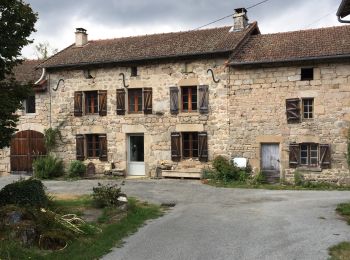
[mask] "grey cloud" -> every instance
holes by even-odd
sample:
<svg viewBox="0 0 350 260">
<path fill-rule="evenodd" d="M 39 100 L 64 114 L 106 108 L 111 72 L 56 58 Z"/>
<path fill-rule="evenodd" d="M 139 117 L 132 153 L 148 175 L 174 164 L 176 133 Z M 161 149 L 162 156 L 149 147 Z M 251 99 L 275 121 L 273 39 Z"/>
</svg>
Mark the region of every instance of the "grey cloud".
<svg viewBox="0 0 350 260">
<path fill-rule="evenodd" d="M 184 0 L 180 1 L 168 0 L 108 0 L 104 1 L 100 0 L 62 0 L 58 1 L 52 0 L 24 0 L 30 3 L 34 11 L 38 12 L 40 21 L 37 25 L 38 33 L 42 39 L 49 35 L 52 38 L 57 37 L 58 41 L 62 34 L 63 30 L 70 26 L 73 18 L 83 18 L 92 23 L 111 28 L 118 27 L 134 27 L 149 28 L 156 27 L 160 25 L 166 25 L 172 28 L 181 28 L 181 30 L 186 30 L 195 28 L 219 18 L 233 13 L 234 9 L 240 7 L 248 7 L 262 0 Z M 258 21 L 262 32 L 273 32 L 299 29 L 338 7 L 341 0 L 271 0 L 248 11 L 248 15 L 251 21 Z M 232 19 L 229 18 L 210 26 L 219 26 L 232 24 Z M 325 21 L 335 21 L 335 10 L 333 15 L 325 18 L 319 24 Z M 104 38 L 111 38 L 109 34 Z M 77 27 L 82 25 L 76 24 Z"/>
</svg>

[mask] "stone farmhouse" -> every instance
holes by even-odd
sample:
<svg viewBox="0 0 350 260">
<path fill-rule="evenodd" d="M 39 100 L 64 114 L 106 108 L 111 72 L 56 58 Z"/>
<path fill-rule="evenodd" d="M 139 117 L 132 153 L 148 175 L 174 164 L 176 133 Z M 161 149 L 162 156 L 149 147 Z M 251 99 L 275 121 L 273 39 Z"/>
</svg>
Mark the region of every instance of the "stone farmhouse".
<svg viewBox="0 0 350 260">
<path fill-rule="evenodd" d="M 30 171 L 32 159 L 39 154 L 45 153 L 42 143 L 42 135 L 45 128 L 61 126 L 62 139 L 54 153 L 67 163 L 76 159 L 84 161 L 99 173 L 114 167 L 128 176 L 158 176 L 160 165 L 164 163 L 170 168 L 162 171 L 162 176 L 199 177 L 201 169 L 208 166 L 208 162 L 218 155 L 247 158 L 255 172 L 262 171 L 272 178 L 292 178 L 294 170 L 303 171 L 307 178 L 343 181 L 350 177 L 347 162 L 347 145 L 350 113 L 350 40 L 350 27 L 346 26 L 273 34 L 261 34 L 256 22 L 248 23 L 246 9 L 236 9 L 233 26 L 183 32 L 150 35 L 104 40 L 88 40 L 86 29 L 77 28 L 75 43 L 38 65 L 44 71 L 36 81 L 36 97 L 26 102 L 18 133 L 14 138 L 11 147 L 0 152 L 0 172 Z M 34 102 L 35 109 L 29 109 Z"/>
</svg>

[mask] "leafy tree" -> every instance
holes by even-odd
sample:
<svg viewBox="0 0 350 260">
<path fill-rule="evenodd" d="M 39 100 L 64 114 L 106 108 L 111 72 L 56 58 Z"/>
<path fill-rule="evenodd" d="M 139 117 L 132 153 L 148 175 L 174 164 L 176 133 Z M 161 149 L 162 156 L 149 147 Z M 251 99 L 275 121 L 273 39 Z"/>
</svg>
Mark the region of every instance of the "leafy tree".
<svg viewBox="0 0 350 260">
<path fill-rule="evenodd" d="M 20 56 L 22 48 L 33 41 L 29 39 L 30 34 L 35 31 L 34 26 L 37 19 L 37 14 L 33 12 L 30 6 L 21 0 L 1 0 L 0 3 L 0 148 L 8 146 L 12 136 L 16 129 L 16 124 L 18 121 L 18 116 L 14 114 L 18 109 L 22 108 L 21 101 L 29 95 L 32 87 L 19 84 L 13 78 L 12 69 L 21 62 Z"/>
</svg>

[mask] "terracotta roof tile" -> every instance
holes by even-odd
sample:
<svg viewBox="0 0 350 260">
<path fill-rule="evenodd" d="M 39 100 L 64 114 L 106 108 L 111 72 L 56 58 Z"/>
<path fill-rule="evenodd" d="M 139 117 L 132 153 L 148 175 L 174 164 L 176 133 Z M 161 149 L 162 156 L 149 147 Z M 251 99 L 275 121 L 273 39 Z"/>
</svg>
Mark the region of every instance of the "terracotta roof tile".
<svg viewBox="0 0 350 260">
<path fill-rule="evenodd" d="M 340 26 L 336 27 L 332 27 L 308 30 L 272 34 L 258 35 L 251 36 L 244 45 L 240 48 L 232 55 L 230 65 L 256 64 L 282 62 L 297 60 L 316 59 L 320 59 L 329 58 L 335 56 L 340 57 L 346 55 L 350 55 L 350 26 Z"/>
<path fill-rule="evenodd" d="M 15 80 L 19 82 L 24 84 L 29 83 L 33 83 L 37 81 L 40 77 L 42 72 L 40 68 L 39 70 L 37 67 L 41 62 L 42 64 L 42 60 L 24 60 L 21 64 L 17 65 L 13 70 Z"/>
<path fill-rule="evenodd" d="M 230 32 L 231 27 L 224 27 L 201 30 L 149 35 L 103 40 L 99 40 L 89 41 L 84 47 L 76 47 L 72 45 L 48 59 L 39 66 L 48 68 L 69 66 L 76 65 L 124 62 L 176 57 L 232 51 L 250 32 L 257 28 L 257 23 L 252 23 L 247 29 L 241 32 Z"/>
</svg>

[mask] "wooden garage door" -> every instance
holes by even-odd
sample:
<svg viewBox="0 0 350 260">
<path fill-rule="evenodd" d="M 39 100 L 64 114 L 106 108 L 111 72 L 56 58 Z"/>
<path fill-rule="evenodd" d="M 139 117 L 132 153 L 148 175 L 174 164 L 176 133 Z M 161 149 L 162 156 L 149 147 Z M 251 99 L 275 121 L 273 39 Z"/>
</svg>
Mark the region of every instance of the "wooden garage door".
<svg viewBox="0 0 350 260">
<path fill-rule="evenodd" d="M 44 136 L 42 133 L 30 130 L 19 132 L 12 138 L 11 145 L 11 172 L 32 172 L 32 166 L 33 160 L 39 156 L 46 155 L 46 150 L 44 144 Z"/>
</svg>

